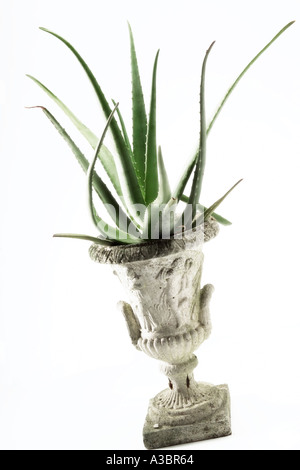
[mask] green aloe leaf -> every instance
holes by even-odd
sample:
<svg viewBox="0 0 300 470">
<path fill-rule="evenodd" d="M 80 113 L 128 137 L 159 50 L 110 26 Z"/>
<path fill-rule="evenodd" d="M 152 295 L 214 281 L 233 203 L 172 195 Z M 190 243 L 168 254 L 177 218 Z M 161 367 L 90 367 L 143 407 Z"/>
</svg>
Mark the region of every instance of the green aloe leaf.
<svg viewBox="0 0 300 470">
<path fill-rule="evenodd" d="M 209 124 L 207 128 L 207 133 L 209 133 L 215 121 L 224 105 L 232 92 L 241 79 L 249 69 L 264 52 L 283 34 L 295 21 L 292 21 L 282 28 L 265 47 L 251 60 L 239 75 L 230 88 L 221 102 L 215 114 Z"/>
<path fill-rule="evenodd" d="M 127 217 L 120 206 L 107 187 L 100 177 L 95 172 L 94 176 L 93 183 L 95 189 L 97 193 L 113 220 L 118 226 L 119 220 L 125 220 L 129 225 L 131 222 Z M 84 155 L 65 130 L 51 113 L 45 108 L 40 106 L 35 108 L 41 109 L 63 138 L 67 143 L 71 149 L 81 167 L 86 174 L 89 167 L 89 163 Z"/>
<path fill-rule="evenodd" d="M 55 238 L 69 238 L 74 239 L 85 240 L 93 243 L 98 244 L 105 246 L 112 246 L 112 242 L 101 238 L 93 237 L 88 235 L 78 234 L 60 233 L 52 235 Z"/>
<path fill-rule="evenodd" d="M 134 168 L 130 153 L 128 150 L 126 143 L 118 126 L 117 122 L 114 118 L 111 123 L 111 129 L 118 152 L 119 160 L 122 171 L 119 172 L 119 176 L 121 183 L 123 195 L 126 201 L 126 204 L 129 210 L 132 204 L 143 204 L 144 200 Z M 75 56 L 85 71 L 95 91 L 106 118 L 107 120 L 111 112 L 110 106 L 95 77 L 86 63 L 76 50 L 67 40 L 55 33 L 45 28 L 39 28 L 42 30 L 52 35 L 64 43 Z"/>
<path fill-rule="evenodd" d="M 185 168 L 183 173 L 173 193 L 173 197 L 176 199 L 181 199 L 184 191 L 191 175 L 196 163 L 197 157 L 198 159 L 199 150 L 198 150 L 196 155 L 194 155 Z"/>
<path fill-rule="evenodd" d="M 143 93 L 140 76 L 133 35 L 130 25 L 128 24 L 129 28 L 130 40 L 131 62 L 132 88 L 132 108 L 133 130 L 133 159 L 134 165 L 141 189 L 144 195 L 145 193 L 145 169 L 147 126 L 147 119 Z"/>
<path fill-rule="evenodd" d="M 157 198 L 155 202 L 159 205 L 160 204 L 166 204 L 171 198 L 171 191 L 169 181 L 164 162 L 161 148 L 159 145 L 158 150 L 158 161 L 159 183 L 159 190 Z"/>
<path fill-rule="evenodd" d="M 108 231 L 104 232 L 102 226 L 103 221 L 98 215 L 94 206 L 93 201 L 93 180 L 95 171 L 95 167 L 98 157 L 100 151 L 104 141 L 104 139 L 111 123 L 115 112 L 119 104 L 116 104 L 108 119 L 105 127 L 96 149 L 94 158 L 89 166 L 87 173 L 88 199 L 88 204 L 92 220 L 102 236 L 107 235 L 110 240 L 113 240 L 116 235 L 116 241 L 123 243 L 138 243 L 140 239 L 134 239 L 128 235 L 128 233 L 121 230 L 116 230 L 112 227 L 107 226 L 107 230 Z"/>
<path fill-rule="evenodd" d="M 206 65 L 209 54 L 214 44 L 214 41 L 207 51 L 203 62 L 202 69 L 201 77 L 200 96 L 200 136 L 199 151 L 195 171 L 193 182 L 189 199 L 189 202 L 192 206 L 192 217 L 194 218 L 197 208 L 196 206 L 199 201 L 202 185 L 206 160 L 206 126 L 205 103 L 205 81 Z"/>
<path fill-rule="evenodd" d="M 133 151 L 133 164 L 143 193 L 145 196 L 145 176 L 146 164 L 145 160 L 146 156 L 147 122 L 147 118 L 143 92 L 141 82 L 133 35 L 130 25 L 128 24 L 129 29 L 130 41 L 131 69 L 132 91 L 132 129 Z"/>
<path fill-rule="evenodd" d="M 242 180 L 241 178 L 239 181 L 232 186 L 230 190 L 225 193 L 224 195 L 208 208 L 201 214 L 194 219 L 194 221 L 200 219 L 200 223 L 204 222 L 208 217 L 212 215 L 215 210 L 224 200 L 232 191 Z"/>
<path fill-rule="evenodd" d="M 232 222 L 231 222 L 227 219 L 220 215 L 215 212 L 212 212 L 211 215 L 217 222 L 224 226 L 228 226 L 232 225 Z M 204 212 L 207 208 L 203 206 L 203 207 Z"/>
<path fill-rule="evenodd" d="M 130 141 L 128 135 L 124 121 L 124 120 L 118 106 L 117 111 L 118 117 L 120 122 L 123 134 L 124 139 L 128 149 L 132 157 L 133 154 Z M 113 99 L 112 102 L 115 107 L 116 105 L 116 103 Z"/>
<path fill-rule="evenodd" d="M 39 86 L 50 98 L 56 103 L 67 116 L 79 131 L 83 135 L 93 148 L 95 148 L 98 142 L 98 139 L 96 135 L 80 121 L 68 107 L 50 90 L 42 83 L 38 79 L 28 74 L 26 76 Z"/>
<path fill-rule="evenodd" d="M 146 206 L 150 204 L 157 198 L 158 194 L 159 181 L 158 180 L 158 167 L 156 135 L 156 83 L 157 65 L 158 61 L 159 51 L 158 51 L 155 59 L 153 71 L 152 83 L 152 87 L 150 109 L 149 117 L 147 138 L 146 149 L 146 168 L 145 191 L 145 200 Z"/>
<path fill-rule="evenodd" d="M 98 229 L 99 220 L 101 220 L 97 214 L 93 202 L 93 179 L 95 168 L 96 162 L 98 158 L 98 155 L 100 151 L 104 141 L 104 139 L 111 123 L 115 111 L 116 111 L 118 104 L 117 104 L 114 109 L 109 116 L 108 120 L 105 127 L 99 142 L 96 148 L 95 155 L 87 171 L 88 191 L 88 199 L 89 207 L 93 222 Z"/>
<path fill-rule="evenodd" d="M 219 114 L 223 108 L 229 97 L 241 79 L 249 69 L 264 52 L 285 32 L 295 21 L 292 21 L 282 28 L 266 46 L 251 60 L 239 75 L 232 85 L 229 89 L 218 108 L 207 128 L 207 137 L 209 133 Z M 198 156 L 198 151 L 189 162 L 184 171 L 178 183 L 173 195 L 175 199 L 176 198 L 180 199 L 185 189 L 187 182 L 188 182 L 196 163 Z"/>
<path fill-rule="evenodd" d="M 26 75 L 31 79 L 58 105 L 75 126 L 83 136 L 88 141 L 92 148 L 96 148 L 98 141 L 97 136 L 79 120 L 69 108 L 53 93 L 44 85 L 38 80 L 30 75 Z M 124 202 L 120 183 L 114 159 L 111 153 L 108 148 L 103 145 L 100 152 L 99 157 L 101 162 L 113 185 L 118 195 L 121 199 L 123 203 Z"/>
<path fill-rule="evenodd" d="M 211 214 L 215 219 L 216 221 L 225 226 L 233 225 L 232 224 L 232 222 L 231 222 L 222 216 L 214 212 Z M 187 196 L 183 195 L 182 196 L 180 200 L 186 203 L 188 203 L 189 198 Z M 200 204 L 198 204 L 199 209 L 204 212 L 207 208 L 204 206 Z"/>
</svg>

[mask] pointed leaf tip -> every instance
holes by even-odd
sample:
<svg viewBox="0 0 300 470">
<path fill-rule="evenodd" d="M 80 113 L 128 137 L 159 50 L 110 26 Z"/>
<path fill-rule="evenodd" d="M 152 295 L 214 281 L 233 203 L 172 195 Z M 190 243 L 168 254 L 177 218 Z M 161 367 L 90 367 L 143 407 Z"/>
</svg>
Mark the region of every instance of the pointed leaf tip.
<svg viewBox="0 0 300 470">
<path fill-rule="evenodd" d="M 210 51 L 216 42 L 216 40 L 214 40 L 209 47 L 207 51 L 208 53 Z"/>
<path fill-rule="evenodd" d="M 158 161 L 157 154 L 156 131 L 156 85 L 157 65 L 158 61 L 159 49 L 155 58 L 153 70 L 152 81 L 152 87 L 150 103 L 150 108 L 148 124 L 148 129 L 146 145 L 146 157 L 145 180 L 145 198 L 146 206 L 150 204 L 157 198 L 159 189 L 158 174 Z"/>
<path fill-rule="evenodd" d="M 25 109 L 37 109 L 35 108 L 45 110 L 47 109 L 43 106 L 25 106 Z"/>
</svg>

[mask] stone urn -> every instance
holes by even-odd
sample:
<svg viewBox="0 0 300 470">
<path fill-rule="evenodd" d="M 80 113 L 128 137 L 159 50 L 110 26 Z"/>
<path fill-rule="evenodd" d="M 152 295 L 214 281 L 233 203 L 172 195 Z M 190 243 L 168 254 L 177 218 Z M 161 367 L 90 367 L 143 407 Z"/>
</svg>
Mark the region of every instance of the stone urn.
<svg viewBox="0 0 300 470">
<path fill-rule="evenodd" d="M 145 447 L 149 449 L 158 448 L 224 436 L 231 434 L 230 411 L 230 399 L 227 385 L 215 386 L 207 383 L 195 381 L 193 371 L 198 362 L 194 352 L 211 334 L 211 326 L 209 304 L 214 287 L 209 284 L 201 288 L 201 280 L 204 256 L 203 245 L 218 234 L 219 226 L 212 217 L 206 223 L 195 230 L 183 233 L 180 238 L 153 240 L 146 243 L 108 247 L 93 244 L 90 249 L 90 257 L 96 262 L 110 264 L 128 293 L 128 302 L 121 301 L 119 305 L 125 317 L 132 342 L 137 349 L 160 361 L 162 370 L 168 378 L 168 388 L 151 399 L 144 427 L 143 434 Z"/>
</svg>

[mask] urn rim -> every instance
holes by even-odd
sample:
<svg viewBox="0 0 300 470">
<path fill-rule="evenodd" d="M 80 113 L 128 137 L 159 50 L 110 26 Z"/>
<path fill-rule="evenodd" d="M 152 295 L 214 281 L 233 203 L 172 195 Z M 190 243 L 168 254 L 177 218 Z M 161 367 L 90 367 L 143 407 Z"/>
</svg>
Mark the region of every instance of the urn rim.
<svg viewBox="0 0 300 470">
<path fill-rule="evenodd" d="M 154 258 L 159 258 L 180 252 L 186 249 L 196 247 L 201 248 L 204 243 L 216 237 L 219 231 L 219 225 L 213 217 L 210 217 L 205 223 L 196 229 L 189 230 L 183 233 L 182 237 L 178 238 L 151 240 L 143 243 L 124 245 L 103 246 L 98 244 L 94 244 L 90 247 L 89 252 L 91 259 L 96 262 L 102 264 L 127 264 L 133 262 L 145 261 Z"/>
<path fill-rule="evenodd" d="M 219 231 L 219 223 L 211 216 L 205 223 L 196 229 L 191 230 L 184 232 L 182 238 L 177 238 L 154 240 L 150 240 L 145 243 L 140 243 L 132 245 L 121 245 L 105 246 L 94 244 L 90 247 L 89 252 L 91 259 L 97 263 L 106 264 L 125 264 L 135 262 L 148 260 L 152 258 L 159 258 L 180 252 L 188 248 L 202 247 L 203 243 L 208 241 L 216 237 Z"/>
</svg>

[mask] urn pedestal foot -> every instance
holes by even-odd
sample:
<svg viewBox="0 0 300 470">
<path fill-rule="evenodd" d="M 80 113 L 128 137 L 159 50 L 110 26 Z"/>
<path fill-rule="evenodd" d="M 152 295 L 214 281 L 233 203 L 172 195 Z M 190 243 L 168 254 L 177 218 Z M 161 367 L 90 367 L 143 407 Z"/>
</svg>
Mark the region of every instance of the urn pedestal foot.
<svg viewBox="0 0 300 470">
<path fill-rule="evenodd" d="M 165 396 L 169 393 L 168 389 L 163 391 L 150 401 L 148 412 L 144 426 L 143 432 L 144 444 L 147 449 L 154 449 L 226 436 L 231 435 L 231 426 L 230 397 L 229 390 L 227 385 L 222 385 L 214 386 L 207 383 L 195 383 L 198 399 L 194 405 L 177 408 L 169 408 L 161 406 Z"/>
</svg>

